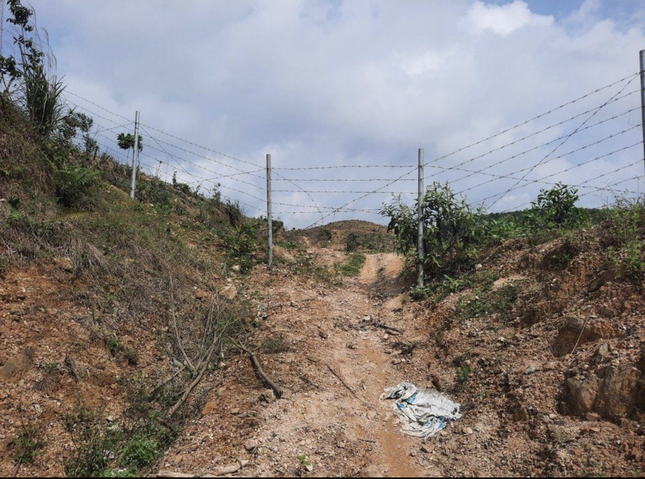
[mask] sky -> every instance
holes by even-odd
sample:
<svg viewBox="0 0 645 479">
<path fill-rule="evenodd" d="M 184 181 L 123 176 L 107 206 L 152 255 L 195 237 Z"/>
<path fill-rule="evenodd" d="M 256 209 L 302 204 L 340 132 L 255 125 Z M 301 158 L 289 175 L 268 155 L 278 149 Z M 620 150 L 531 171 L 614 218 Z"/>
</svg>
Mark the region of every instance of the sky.
<svg viewBox="0 0 645 479">
<path fill-rule="evenodd" d="M 414 201 L 418 148 L 424 148 L 426 185 L 445 181 L 475 204 L 483 204 L 493 212 L 524 208 L 543 189 L 558 181 L 580 185 L 581 205 L 602 206 L 617 194 L 633 196 L 645 189 L 641 142 L 638 51 L 645 48 L 645 3 L 640 0 L 397 0 L 187 0 L 179 3 L 167 0 L 32 0 L 39 26 L 47 29 L 58 64 L 58 74 L 65 77 L 70 105 L 96 118 L 98 142 L 114 151 L 117 132 L 131 130 L 135 111 L 140 110 L 144 141 L 142 168 L 169 181 L 172 175 L 205 191 L 219 183 L 222 196 L 240 202 L 247 215 L 265 215 L 265 154 L 272 154 L 275 213 L 289 227 L 306 227 L 319 222 L 353 218 L 387 222 L 375 212 L 397 192 L 408 205 Z M 337 208 L 360 210 L 333 212 Z"/>
</svg>

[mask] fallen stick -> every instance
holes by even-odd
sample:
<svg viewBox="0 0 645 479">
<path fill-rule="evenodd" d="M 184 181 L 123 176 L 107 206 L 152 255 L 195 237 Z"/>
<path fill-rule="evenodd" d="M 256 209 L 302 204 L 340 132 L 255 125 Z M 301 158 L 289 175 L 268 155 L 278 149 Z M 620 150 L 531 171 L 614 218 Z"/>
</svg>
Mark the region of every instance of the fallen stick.
<svg viewBox="0 0 645 479">
<path fill-rule="evenodd" d="M 402 335 L 404 334 L 402 330 L 389 326 L 386 325 L 376 321 L 373 321 L 372 324 L 377 327 L 397 334 L 398 335 Z"/>
<path fill-rule="evenodd" d="M 183 346 L 182 340 L 178 330 L 177 323 L 176 313 L 175 309 L 174 292 L 174 284 L 171 275 L 170 277 L 170 282 L 171 304 L 171 310 L 173 322 L 174 331 L 178 346 L 185 360 L 185 364 L 189 366 L 191 370 L 195 369 L 186 352 Z"/>
<path fill-rule="evenodd" d="M 319 389 L 319 386 L 311 381 L 310 379 L 303 375 L 300 375 L 299 378 L 306 383 L 316 388 L 317 389 Z"/>
<path fill-rule="evenodd" d="M 216 342 L 213 341 L 203 366 L 198 375 L 192 383 L 188 387 L 184 392 L 182 396 L 179 400 L 171 409 L 168 414 L 168 418 L 169 417 L 173 416 L 176 411 L 181 407 L 188 397 L 194 388 L 198 385 L 202 378 L 207 368 L 213 353 L 215 349 Z"/>
<path fill-rule="evenodd" d="M 255 371 L 268 386 L 274 391 L 276 398 L 280 398 L 283 394 L 283 390 L 273 381 L 265 374 L 257 358 L 254 353 L 239 344 L 238 346 L 240 349 L 248 354 Z"/>
<path fill-rule="evenodd" d="M 344 387 L 348 389 L 352 395 L 353 395 L 358 399 L 360 399 L 355 392 L 341 377 L 331 366 L 327 365 L 328 368 L 337 379 L 342 383 Z"/>
</svg>

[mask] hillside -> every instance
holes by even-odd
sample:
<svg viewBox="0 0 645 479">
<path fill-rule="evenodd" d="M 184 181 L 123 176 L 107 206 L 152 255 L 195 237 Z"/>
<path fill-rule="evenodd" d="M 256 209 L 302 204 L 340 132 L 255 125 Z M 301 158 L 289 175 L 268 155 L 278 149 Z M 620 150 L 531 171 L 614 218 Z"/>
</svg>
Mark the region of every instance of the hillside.
<svg viewBox="0 0 645 479">
<path fill-rule="evenodd" d="M 39 137 L 18 110 L 11 109 L 0 116 L 0 352 L 0 404 L 1 474 L 6 475 L 86 475 L 145 472 L 178 435 L 186 419 L 193 416 L 205 399 L 202 388 L 181 399 L 197 375 L 223 376 L 220 365 L 227 357 L 234 341 L 243 341 L 252 330 L 250 308 L 238 290 L 244 290 L 242 276 L 262 259 L 255 232 L 263 228 L 263 223 L 243 217 L 236 205 L 197 195 L 184 184 L 169 185 L 142 174 L 134 202 L 128 197 L 130 170 L 106 155 L 90 156 L 72 147 L 62 163 L 54 144 Z M 103 449 L 113 450 L 115 457 L 103 457 Z"/>
</svg>

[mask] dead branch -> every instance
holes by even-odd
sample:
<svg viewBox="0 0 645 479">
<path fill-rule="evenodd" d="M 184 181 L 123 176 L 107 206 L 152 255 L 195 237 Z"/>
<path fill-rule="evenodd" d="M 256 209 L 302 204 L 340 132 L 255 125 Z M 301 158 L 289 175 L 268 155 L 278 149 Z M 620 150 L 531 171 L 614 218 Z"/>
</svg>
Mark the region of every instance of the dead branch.
<svg viewBox="0 0 645 479">
<path fill-rule="evenodd" d="M 185 364 L 187 364 L 191 369 L 195 369 L 192 363 L 188 357 L 185 350 L 178 330 L 176 316 L 174 296 L 174 285 L 173 281 L 172 276 L 169 276 L 170 280 L 171 306 L 171 311 L 172 315 L 174 332 L 177 340 L 178 346 L 185 360 Z"/>
<path fill-rule="evenodd" d="M 386 325 L 375 320 L 373 320 L 372 323 L 375 327 L 380 328 L 395 334 L 398 335 L 403 335 L 404 333 L 402 330 Z"/>
<path fill-rule="evenodd" d="M 314 383 L 308 378 L 304 375 L 300 375 L 299 378 L 304 382 L 317 389 L 321 389 L 320 388 L 317 384 Z"/>
<path fill-rule="evenodd" d="M 162 381 L 151 391 L 150 396 L 150 397 L 154 397 L 158 391 L 168 383 L 174 379 L 181 374 L 185 370 L 187 366 L 183 365 L 179 370 Z"/>
<path fill-rule="evenodd" d="M 283 390 L 273 381 L 265 374 L 255 354 L 246 348 L 238 344 L 237 347 L 248 354 L 255 371 L 268 386 L 274 391 L 276 398 L 280 398 L 283 394 Z"/>
<path fill-rule="evenodd" d="M 187 399 L 194 388 L 198 385 L 202 378 L 207 368 L 213 353 L 216 345 L 216 341 L 213 341 L 210 348 L 209 347 L 209 352 L 198 375 L 192 383 L 187 387 L 182 396 L 179 400 L 171 409 L 168 414 L 168 418 L 169 417 L 173 416 L 178 409 L 182 406 Z"/>
<path fill-rule="evenodd" d="M 342 385 L 350 391 L 350 393 L 358 399 L 360 399 L 355 392 L 342 378 L 330 365 L 327 365 L 327 367 L 332 373 L 342 384 Z"/>
</svg>

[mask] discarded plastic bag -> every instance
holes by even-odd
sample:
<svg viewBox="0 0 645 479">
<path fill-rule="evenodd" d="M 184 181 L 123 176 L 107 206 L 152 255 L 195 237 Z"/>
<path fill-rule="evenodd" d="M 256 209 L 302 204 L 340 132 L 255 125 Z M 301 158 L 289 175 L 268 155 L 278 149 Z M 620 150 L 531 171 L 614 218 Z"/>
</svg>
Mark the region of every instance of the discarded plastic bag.
<svg viewBox="0 0 645 479">
<path fill-rule="evenodd" d="M 436 391 L 417 388 L 413 383 L 402 382 L 395 387 L 386 388 L 380 400 L 389 399 L 395 400 L 392 407 L 402 423 L 402 432 L 416 437 L 425 438 L 432 437 L 447 426 L 450 422 L 461 419 L 460 404 L 454 402 L 445 396 Z"/>
</svg>

